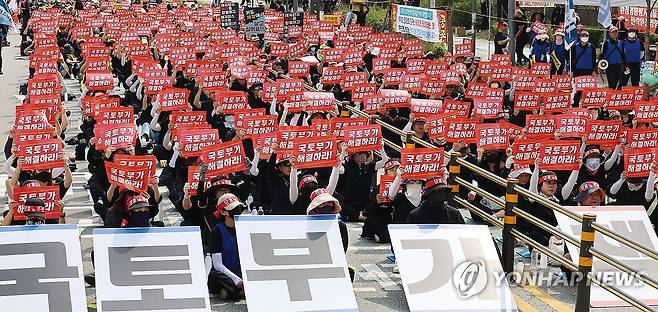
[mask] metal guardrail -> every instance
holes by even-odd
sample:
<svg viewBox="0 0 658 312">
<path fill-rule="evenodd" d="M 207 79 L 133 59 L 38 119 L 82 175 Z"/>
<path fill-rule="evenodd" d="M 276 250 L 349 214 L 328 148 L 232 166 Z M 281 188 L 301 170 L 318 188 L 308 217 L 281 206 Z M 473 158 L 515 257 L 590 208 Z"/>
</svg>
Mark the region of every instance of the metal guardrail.
<svg viewBox="0 0 658 312">
<path fill-rule="evenodd" d="M 535 248 L 571 271 L 576 271 L 587 277 L 578 282 L 575 311 L 589 311 L 590 305 L 590 284 L 588 280 L 599 286 L 633 306 L 643 311 L 655 311 L 654 309 L 616 287 L 605 283 L 591 272 L 594 256 L 623 272 L 629 274 L 654 288 L 658 289 L 658 281 L 606 255 L 594 248 L 595 230 L 653 259 L 658 261 L 658 253 L 643 246 L 612 231 L 597 223 L 595 215 L 588 214 L 581 216 L 551 201 L 516 184 L 518 180 L 512 179 L 506 180 L 465 160 L 458 158 L 456 153 L 451 155 L 446 152 L 446 156 L 450 157 L 448 183 L 452 190 L 451 203 L 456 203 L 477 215 L 492 225 L 503 228 L 503 246 L 502 250 L 503 268 L 507 273 L 512 272 L 514 256 L 514 239 L 518 239 Z M 578 266 L 574 265 L 572 261 L 556 253 L 530 238 L 515 228 L 517 216 L 521 217 L 544 230 L 580 248 Z M 548 208 L 561 213 L 580 223 L 582 227 L 580 240 L 567 234 L 538 218 L 516 207 L 519 194 L 528 198 Z M 505 216 L 502 222 L 464 199 L 455 196 L 459 191 L 460 185 L 505 208 Z M 471 171 L 495 183 L 506 187 L 505 201 L 459 177 L 462 166 Z M 416 144 L 427 148 L 438 148 L 436 146 L 401 130 L 379 119 L 373 121 L 386 129 L 404 138 L 408 146 Z M 340 101 L 336 101 L 338 107 L 362 117 L 371 117 L 371 115 Z M 397 151 L 401 151 L 401 147 L 388 140 L 384 140 L 385 145 Z M 291 77 L 263 66 L 267 70 L 278 77 L 287 78 Z M 306 83 L 305 89 L 313 91 L 319 91 Z"/>
</svg>

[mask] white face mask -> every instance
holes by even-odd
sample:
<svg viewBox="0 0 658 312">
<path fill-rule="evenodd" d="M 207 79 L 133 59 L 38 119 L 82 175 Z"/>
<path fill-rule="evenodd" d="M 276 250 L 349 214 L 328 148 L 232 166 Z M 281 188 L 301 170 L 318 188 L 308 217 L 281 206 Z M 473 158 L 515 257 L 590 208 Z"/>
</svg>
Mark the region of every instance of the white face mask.
<svg viewBox="0 0 658 312">
<path fill-rule="evenodd" d="M 633 32 L 629 32 L 628 34 L 628 38 L 632 39 L 636 37 L 636 33 Z"/>
<path fill-rule="evenodd" d="M 419 203 L 420 204 L 422 192 L 422 187 L 421 183 L 417 182 L 413 182 L 415 183 L 410 183 L 406 184 L 406 187 L 405 194 L 407 198 L 414 206 L 418 207 Z"/>
<path fill-rule="evenodd" d="M 600 159 L 598 158 L 589 158 L 585 160 L 585 165 L 590 171 L 594 171 L 598 169 L 600 165 Z"/>
<path fill-rule="evenodd" d="M 589 37 L 582 37 L 580 38 L 581 42 L 586 43 L 589 41 Z"/>
</svg>

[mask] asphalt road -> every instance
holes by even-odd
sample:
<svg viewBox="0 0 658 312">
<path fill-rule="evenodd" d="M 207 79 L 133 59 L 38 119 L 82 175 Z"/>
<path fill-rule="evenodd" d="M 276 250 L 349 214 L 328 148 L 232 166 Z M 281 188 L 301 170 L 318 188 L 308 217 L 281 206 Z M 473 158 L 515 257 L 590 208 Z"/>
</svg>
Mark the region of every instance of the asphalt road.
<svg viewBox="0 0 658 312">
<path fill-rule="evenodd" d="M 393 272 L 394 263 L 386 258 L 391 253 L 389 244 L 380 244 L 360 238 L 361 224 L 357 223 L 348 223 L 350 244 L 347 254 L 348 263 L 357 272 L 353 286 L 360 311 L 408 311 L 407 305 L 398 274 Z M 64 199 L 68 219 L 66 223 L 79 224 L 85 275 L 93 272 L 90 256 L 92 248 L 92 229 L 101 225 L 101 220 L 93 211 L 91 198 L 84 186 L 89 176 L 85 162 L 77 162 L 78 170 L 74 172 L 74 184 Z M 10 34 L 12 47 L 2 49 L 4 63 L 3 70 L 5 74 L 0 77 L 0 132 L 5 136 L 13 122 L 15 106 L 20 104 L 21 97 L 17 96 L 19 84 L 26 81 L 28 60 L 18 57 L 18 49 L 14 46 L 21 40 L 16 34 Z M 518 307 L 523 311 L 573 311 L 575 296 L 575 288 L 559 285 L 555 287 L 512 287 Z M 76 135 L 78 131 L 78 118 L 80 118 L 79 87 L 76 81 L 67 79 L 66 84 L 76 98 L 65 103 L 67 109 L 71 111 L 70 124 L 66 132 L 67 138 Z M 179 216 L 168 199 L 164 199 L 161 205 L 161 213 L 159 217 L 167 226 L 177 225 L 180 221 Z M 227 302 L 211 297 L 212 311 L 247 311 L 246 301 L 234 302 Z M 3 172 L 0 176 L 0 204 L 6 207 L 7 199 L 4 184 L 7 174 Z M 94 288 L 88 287 L 87 292 L 90 311 L 95 311 L 95 301 Z M 500 230 L 492 228 L 492 234 L 494 238 L 500 237 Z M 73 146 L 67 145 L 65 149 L 70 153 L 74 153 Z M 161 188 L 162 193 L 166 196 L 166 188 Z M 517 260 L 528 261 L 517 256 Z M 521 252 L 524 246 L 516 250 Z M 558 268 L 551 268 L 557 272 Z"/>
</svg>

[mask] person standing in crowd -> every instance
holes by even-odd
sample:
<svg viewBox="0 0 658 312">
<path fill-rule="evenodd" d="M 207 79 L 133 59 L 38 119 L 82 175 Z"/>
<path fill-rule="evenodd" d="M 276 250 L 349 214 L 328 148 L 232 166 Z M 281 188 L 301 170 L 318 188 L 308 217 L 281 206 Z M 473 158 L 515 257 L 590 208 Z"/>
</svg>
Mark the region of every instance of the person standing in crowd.
<svg viewBox="0 0 658 312">
<path fill-rule="evenodd" d="M 620 81 L 622 77 L 625 61 L 625 55 L 622 48 L 622 44 L 618 39 L 619 32 L 616 26 L 611 26 L 608 31 L 610 38 L 605 41 L 600 59 L 608 62 L 608 66 L 605 70 L 609 88 L 614 89 L 620 89 Z"/>
<path fill-rule="evenodd" d="M 495 46 L 494 54 L 507 54 L 510 39 L 507 33 L 508 28 L 508 24 L 503 21 L 499 21 L 497 25 L 497 30 L 494 36 L 494 48 Z"/>
<path fill-rule="evenodd" d="M 517 63 L 522 64 L 526 64 L 530 62 L 530 59 L 525 55 L 524 50 L 530 39 L 527 31 L 528 27 L 527 23 L 527 19 L 523 11 L 519 7 L 515 11 L 514 20 L 516 33 L 514 34 L 515 46 L 515 51 Z"/>
<path fill-rule="evenodd" d="M 637 38 L 637 30 L 632 26 L 628 31 L 626 39 L 622 43 L 623 51 L 626 58 L 626 66 L 623 78 L 621 82 L 621 86 L 626 86 L 630 78 L 631 86 L 639 86 L 640 82 L 640 77 L 641 63 L 644 58 L 644 45 L 641 40 Z"/>
<path fill-rule="evenodd" d="M 421 202 L 420 206 L 412 210 L 407 217 L 407 223 L 414 224 L 465 224 L 460 212 L 454 207 L 447 204 L 450 191 L 450 187 L 446 186 L 446 180 L 442 177 L 435 177 L 437 178 L 427 179 L 423 184 L 422 197 L 423 201 Z"/>
<path fill-rule="evenodd" d="M 560 4 L 556 4 L 554 8 L 553 9 L 551 17 L 551 27 L 555 30 L 562 28 L 561 25 L 564 21 L 565 13 L 565 9 L 564 5 Z"/>
<path fill-rule="evenodd" d="M 211 232 L 210 249 L 212 260 L 212 267 L 208 276 L 208 288 L 210 292 L 216 294 L 223 300 L 237 300 L 244 297 L 244 288 L 240 263 L 235 225 L 235 216 L 241 214 L 246 207 L 234 194 L 226 193 L 219 198 L 214 215 L 219 221 Z"/>
<path fill-rule="evenodd" d="M 479 25 L 478 29 L 481 31 L 485 31 L 488 30 L 489 26 L 489 0 L 480 0 L 480 14 L 479 21 L 478 25 Z"/>
<path fill-rule="evenodd" d="M 550 54 L 551 60 L 551 75 L 562 75 L 564 71 L 567 62 L 567 58 L 569 55 L 565 47 L 564 37 L 564 33 L 561 29 L 557 29 L 553 34 L 554 40 L 551 44 L 551 50 Z"/>
<path fill-rule="evenodd" d="M 589 33 L 586 31 L 582 31 L 579 36 L 579 42 L 571 47 L 571 67 L 575 77 L 588 75 L 592 75 L 596 68 L 596 49 L 589 41 Z"/>
<path fill-rule="evenodd" d="M 532 43 L 531 48 L 531 62 L 542 63 L 546 63 L 549 61 L 550 53 L 550 49 L 551 47 L 548 41 L 549 36 L 545 31 L 541 31 L 535 38 Z"/>
</svg>

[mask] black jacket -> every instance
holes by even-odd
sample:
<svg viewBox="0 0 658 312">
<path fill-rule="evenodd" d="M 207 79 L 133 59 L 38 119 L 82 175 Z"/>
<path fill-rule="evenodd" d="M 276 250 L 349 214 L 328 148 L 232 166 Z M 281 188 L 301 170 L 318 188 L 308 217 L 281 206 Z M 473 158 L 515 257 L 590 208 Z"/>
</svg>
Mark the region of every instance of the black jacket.
<svg viewBox="0 0 658 312">
<path fill-rule="evenodd" d="M 414 224 L 463 224 L 465 223 L 460 212 L 454 207 L 448 205 L 447 202 L 449 193 L 447 189 L 432 191 L 421 203 L 419 207 L 411 211 L 407 219 L 407 223 Z"/>
</svg>

